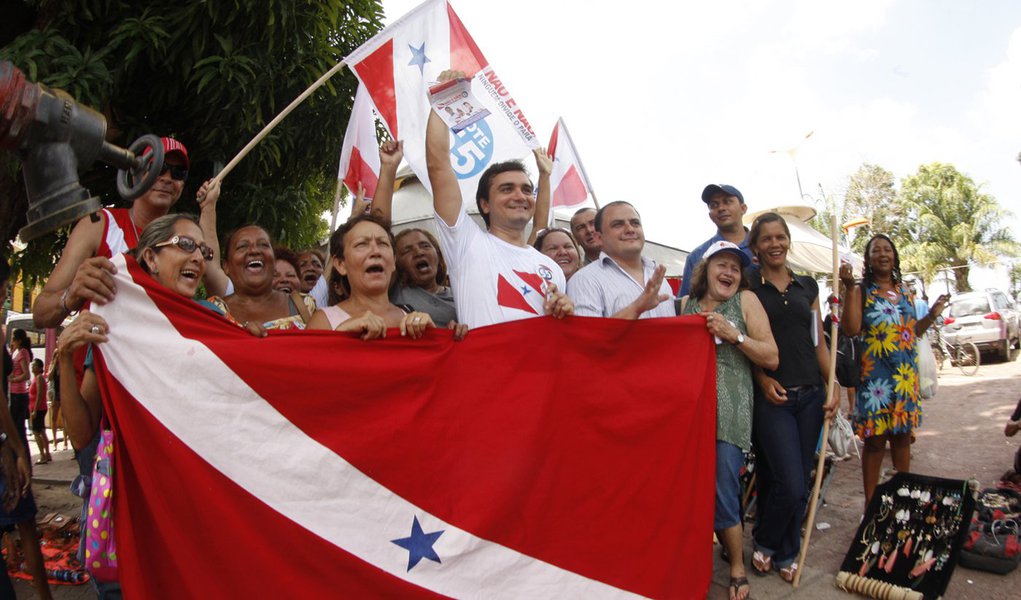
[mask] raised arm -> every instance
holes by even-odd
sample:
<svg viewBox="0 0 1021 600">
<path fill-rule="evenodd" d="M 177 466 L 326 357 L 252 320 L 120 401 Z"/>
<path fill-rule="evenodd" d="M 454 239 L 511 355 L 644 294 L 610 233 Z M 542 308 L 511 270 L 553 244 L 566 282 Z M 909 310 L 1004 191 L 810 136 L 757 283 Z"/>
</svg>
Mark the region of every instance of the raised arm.
<svg viewBox="0 0 1021 600">
<path fill-rule="evenodd" d="M 117 270 L 109 259 L 94 256 L 99 249 L 104 229 L 104 215 L 100 212 L 81 218 L 73 229 L 63 250 L 60 259 L 48 278 L 42 291 L 33 303 L 33 319 L 37 327 L 57 327 L 68 316 L 89 301 L 101 304 L 112 300 L 115 290 L 112 274 Z"/>
<path fill-rule="evenodd" d="M 222 296 L 226 294 L 229 279 L 223 270 L 217 232 L 216 207 L 220 192 L 220 181 L 214 178 L 207 181 L 199 188 L 196 198 L 200 207 L 200 213 L 199 224 L 206 242 L 213 250 L 214 254 L 213 260 L 208 262 L 203 279 L 207 292 L 209 296 Z"/>
<path fill-rule="evenodd" d="M 392 202 L 397 169 L 403 157 L 403 141 L 390 140 L 381 144 L 379 152 L 380 162 L 380 172 L 377 184 L 375 195 L 372 199 L 371 209 L 372 213 L 388 221 L 392 220 Z"/>
<path fill-rule="evenodd" d="M 532 150 L 537 164 L 539 174 L 535 212 L 533 218 L 533 226 L 527 244 L 533 245 L 540 230 L 548 226 L 550 221 L 551 201 L 551 175 L 553 164 L 552 159 L 545 148 L 537 148 Z"/>
<path fill-rule="evenodd" d="M 841 327 L 844 334 L 850 336 L 857 336 L 861 331 L 863 307 L 862 286 L 857 284 L 854 279 L 851 264 L 843 263 L 839 270 L 839 276 L 845 290 L 842 300 L 843 306 L 841 317 Z"/>
<path fill-rule="evenodd" d="M 432 189 L 435 213 L 449 226 L 454 226 L 462 210 L 462 201 L 461 191 L 450 158 L 450 132 L 448 127 L 436 113 L 431 109 L 427 126 L 426 141 L 426 159 L 428 175 Z M 439 77 L 440 82 L 466 77 L 463 72 L 446 70 Z"/>
<path fill-rule="evenodd" d="M 938 297 L 936 301 L 924 317 L 916 321 L 915 332 L 916 336 L 922 336 L 941 314 L 949 302 L 949 295 L 943 294 Z"/>
</svg>

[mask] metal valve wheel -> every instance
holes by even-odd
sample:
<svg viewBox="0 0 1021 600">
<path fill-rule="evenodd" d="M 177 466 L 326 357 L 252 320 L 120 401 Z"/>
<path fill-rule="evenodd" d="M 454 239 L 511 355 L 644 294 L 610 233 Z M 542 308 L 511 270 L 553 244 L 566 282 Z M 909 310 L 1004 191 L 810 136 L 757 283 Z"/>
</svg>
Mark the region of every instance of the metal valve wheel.
<svg viewBox="0 0 1021 600">
<path fill-rule="evenodd" d="M 150 189 L 161 173 L 164 162 L 164 149 L 160 138 L 149 133 L 137 139 L 126 149 L 134 158 L 134 166 L 130 169 L 119 169 L 116 178 L 117 190 L 120 196 L 126 200 L 132 200 L 142 195 Z"/>
</svg>

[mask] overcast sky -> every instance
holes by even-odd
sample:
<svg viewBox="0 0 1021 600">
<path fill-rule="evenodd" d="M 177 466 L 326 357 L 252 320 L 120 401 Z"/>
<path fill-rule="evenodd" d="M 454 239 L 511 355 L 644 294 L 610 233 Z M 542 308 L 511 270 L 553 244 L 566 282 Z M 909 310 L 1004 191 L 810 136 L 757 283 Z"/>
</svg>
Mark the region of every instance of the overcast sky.
<svg viewBox="0 0 1021 600">
<path fill-rule="evenodd" d="M 757 0 L 704 3 L 547 0 L 450 0 L 461 19 L 530 120 L 540 139 L 547 140 L 557 117 L 564 116 L 600 201 L 629 200 L 641 211 L 648 238 L 688 250 L 714 233 L 699 195 L 707 183 L 729 183 L 741 189 L 751 210 L 799 202 L 793 161 L 786 151 L 805 139 L 795 157 L 807 204 L 824 194 L 842 197 L 848 176 L 867 161 L 892 171 L 899 181 L 933 160 L 952 163 L 1015 214 L 1010 225 L 1021 238 L 1021 163 L 1021 2 L 1014 0 L 964 2 L 945 0 L 862 0 L 847 2 Z M 388 24 L 417 5 L 416 0 L 383 0 Z"/>
</svg>

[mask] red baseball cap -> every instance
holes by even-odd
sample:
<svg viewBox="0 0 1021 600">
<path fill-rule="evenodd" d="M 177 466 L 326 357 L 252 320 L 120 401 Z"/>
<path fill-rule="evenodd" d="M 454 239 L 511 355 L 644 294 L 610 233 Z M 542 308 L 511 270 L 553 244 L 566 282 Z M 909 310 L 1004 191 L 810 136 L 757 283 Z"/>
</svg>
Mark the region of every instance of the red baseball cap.
<svg viewBox="0 0 1021 600">
<path fill-rule="evenodd" d="M 161 139 L 163 146 L 165 158 L 171 154 L 176 153 L 183 159 L 185 169 L 190 168 L 190 162 L 186 148 L 182 143 L 175 139 L 170 137 L 162 137 Z"/>
</svg>

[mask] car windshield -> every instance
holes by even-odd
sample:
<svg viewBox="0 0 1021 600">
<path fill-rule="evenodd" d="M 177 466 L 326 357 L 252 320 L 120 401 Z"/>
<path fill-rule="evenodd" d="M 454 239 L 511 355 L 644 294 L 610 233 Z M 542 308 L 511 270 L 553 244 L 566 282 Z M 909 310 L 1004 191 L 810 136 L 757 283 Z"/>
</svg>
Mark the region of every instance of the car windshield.
<svg viewBox="0 0 1021 600">
<path fill-rule="evenodd" d="M 965 298 L 956 300 L 951 304 L 950 316 L 955 317 L 963 317 L 977 315 L 983 315 L 990 312 L 989 303 L 987 297 L 977 297 L 973 298 Z"/>
</svg>

